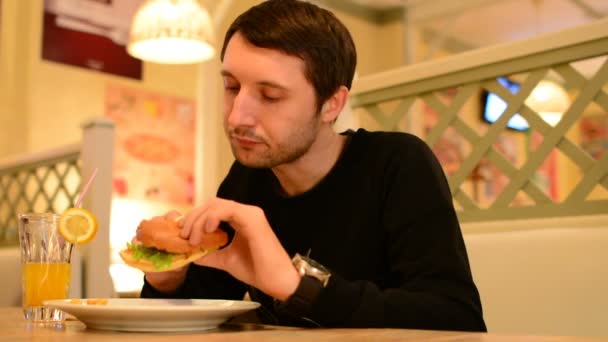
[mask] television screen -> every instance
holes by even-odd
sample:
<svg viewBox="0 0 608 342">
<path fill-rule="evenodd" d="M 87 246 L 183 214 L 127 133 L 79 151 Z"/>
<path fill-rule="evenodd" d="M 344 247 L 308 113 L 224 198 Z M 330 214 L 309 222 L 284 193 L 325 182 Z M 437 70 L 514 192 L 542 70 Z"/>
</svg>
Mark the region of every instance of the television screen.
<svg viewBox="0 0 608 342">
<path fill-rule="evenodd" d="M 492 123 L 499 119 L 499 117 L 503 114 L 507 107 L 507 103 L 499 96 L 490 92 L 485 92 L 482 98 L 482 109 L 483 119 L 487 122 Z M 522 131 L 528 130 L 529 126 L 527 122 L 520 114 L 516 113 L 507 123 L 507 127 L 515 130 Z M 516 94 L 520 88 L 519 84 L 501 76 L 497 81 L 512 93 Z"/>
</svg>

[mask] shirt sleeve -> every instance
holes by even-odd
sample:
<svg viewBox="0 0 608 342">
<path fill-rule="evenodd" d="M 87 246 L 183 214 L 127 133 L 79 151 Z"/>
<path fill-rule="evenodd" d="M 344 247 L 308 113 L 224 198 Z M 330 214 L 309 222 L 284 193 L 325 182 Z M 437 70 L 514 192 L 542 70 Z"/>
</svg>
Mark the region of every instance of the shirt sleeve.
<svg viewBox="0 0 608 342">
<path fill-rule="evenodd" d="M 241 282 L 234 278 L 226 272 L 211 268 L 191 264 L 188 269 L 185 281 L 179 288 L 172 292 L 168 293 L 158 291 L 153 287 L 144 279 L 144 285 L 141 292 L 141 298 L 164 298 L 187 299 L 223 299 L 242 300 L 246 291 L 246 286 Z"/>
<path fill-rule="evenodd" d="M 386 237 L 393 287 L 380 289 L 374 282 L 364 280 L 350 281 L 337 274 L 333 274 L 327 287 L 323 289 L 313 304 L 309 318 L 323 326 L 332 327 L 385 327 L 448 330 L 486 331 L 478 292 L 472 278 L 464 243 L 452 201 L 449 188 L 441 167 L 432 152 L 424 142 L 416 138 L 407 142 L 408 146 L 394 156 L 385 171 L 384 184 L 385 200 L 383 214 L 382 230 Z"/>
</svg>

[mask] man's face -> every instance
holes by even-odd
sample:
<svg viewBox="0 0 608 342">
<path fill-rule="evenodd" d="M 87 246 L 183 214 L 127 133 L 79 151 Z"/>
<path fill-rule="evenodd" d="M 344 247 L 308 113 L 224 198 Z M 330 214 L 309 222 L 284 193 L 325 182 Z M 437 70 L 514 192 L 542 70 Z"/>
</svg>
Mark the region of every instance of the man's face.
<svg viewBox="0 0 608 342">
<path fill-rule="evenodd" d="M 222 71 L 224 87 L 224 128 L 235 157 L 240 163 L 249 167 L 270 168 L 295 161 L 307 152 L 316 138 L 320 124 L 320 119 L 316 112 L 316 101 L 314 89 L 304 75 L 304 62 L 300 59 L 275 50 L 256 47 L 244 39 L 240 34 L 236 33 L 230 40 L 225 51 Z"/>
</svg>

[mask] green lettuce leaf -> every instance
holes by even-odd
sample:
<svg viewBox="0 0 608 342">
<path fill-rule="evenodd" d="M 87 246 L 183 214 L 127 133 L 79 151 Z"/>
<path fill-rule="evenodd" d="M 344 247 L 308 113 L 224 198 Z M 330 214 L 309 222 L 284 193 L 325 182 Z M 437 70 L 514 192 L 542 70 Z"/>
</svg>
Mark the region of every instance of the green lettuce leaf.
<svg viewBox="0 0 608 342">
<path fill-rule="evenodd" d="M 134 259 L 138 260 L 142 259 L 151 261 L 156 269 L 160 271 L 168 268 L 171 264 L 173 259 L 173 255 L 169 253 L 162 251 L 152 247 L 147 247 L 139 244 L 135 244 L 127 243 L 127 247 L 132 253 Z"/>
</svg>

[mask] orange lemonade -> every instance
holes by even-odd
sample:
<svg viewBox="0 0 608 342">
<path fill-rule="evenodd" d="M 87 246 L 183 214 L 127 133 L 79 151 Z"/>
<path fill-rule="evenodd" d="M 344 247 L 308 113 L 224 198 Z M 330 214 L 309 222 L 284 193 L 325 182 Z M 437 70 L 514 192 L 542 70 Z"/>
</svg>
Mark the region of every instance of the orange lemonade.
<svg viewBox="0 0 608 342">
<path fill-rule="evenodd" d="M 65 299 L 68 294 L 69 286 L 71 275 L 71 268 L 69 263 L 65 262 L 48 263 L 34 262 L 27 262 L 22 265 L 23 288 L 23 308 L 29 307 L 42 306 L 44 300 L 59 299 Z"/>
</svg>

